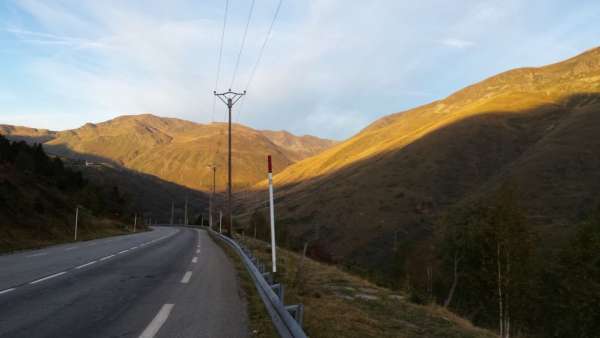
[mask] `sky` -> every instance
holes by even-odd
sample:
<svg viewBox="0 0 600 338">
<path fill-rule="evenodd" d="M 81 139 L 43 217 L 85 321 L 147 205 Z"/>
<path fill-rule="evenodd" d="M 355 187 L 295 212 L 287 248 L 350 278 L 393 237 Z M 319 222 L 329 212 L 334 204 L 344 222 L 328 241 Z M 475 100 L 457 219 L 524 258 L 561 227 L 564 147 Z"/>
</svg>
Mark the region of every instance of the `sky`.
<svg viewBox="0 0 600 338">
<path fill-rule="evenodd" d="M 570 0 L 439 1 L 357 0 L 283 0 L 270 34 L 269 30 L 280 0 L 254 0 L 229 0 L 225 33 L 221 40 L 226 0 L 189 1 L 181 0 L 2 0 L 0 4 L 0 124 L 11 124 L 56 130 L 76 128 L 88 122 L 97 123 L 122 115 L 148 113 L 205 123 L 226 121 L 226 105 L 214 99 L 213 90 L 247 90 L 247 96 L 234 107 L 233 121 L 259 129 L 287 130 L 296 134 L 308 134 L 341 140 L 351 136 L 380 117 L 444 98 L 459 89 L 503 71 L 522 66 L 539 66 L 559 61 L 600 45 L 600 1 Z M 218 61 L 221 41 L 223 45 L 221 67 Z"/>
</svg>

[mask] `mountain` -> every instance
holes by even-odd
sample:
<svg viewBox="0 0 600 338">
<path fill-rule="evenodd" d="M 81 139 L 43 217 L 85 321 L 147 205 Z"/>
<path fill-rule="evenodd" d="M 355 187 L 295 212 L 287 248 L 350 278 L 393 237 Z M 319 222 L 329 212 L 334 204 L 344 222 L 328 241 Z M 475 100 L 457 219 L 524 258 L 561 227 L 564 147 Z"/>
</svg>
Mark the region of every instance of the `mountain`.
<svg viewBox="0 0 600 338">
<path fill-rule="evenodd" d="M 29 143 L 43 143 L 53 139 L 57 133 L 46 129 L 38 129 L 18 126 L 4 125 L 0 125 L 0 135 L 8 136 L 11 140 L 20 141 L 25 141 Z"/>
<path fill-rule="evenodd" d="M 338 143 L 336 141 L 324 139 L 309 135 L 297 136 L 285 131 L 274 131 L 264 130 L 260 132 L 267 137 L 271 142 L 284 149 L 284 152 L 289 159 L 296 162 L 318 154 Z"/>
<path fill-rule="evenodd" d="M 153 175 L 167 181 L 191 188 L 209 191 L 212 187 L 212 172 L 206 167 L 214 162 L 217 166 L 216 186 L 218 190 L 224 190 L 227 182 L 227 125 L 223 123 L 199 124 L 175 118 L 163 118 L 148 114 L 131 116 L 122 116 L 102 123 L 94 124 L 89 123 L 78 129 L 56 132 L 8 126 L 3 126 L 0 132 L 13 138 L 44 142 L 45 148 L 51 153 L 70 158 L 75 158 L 117 165 L 143 173 Z M 266 156 L 270 153 L 277 168 L 283 168 L 298 160 L 314 154 L 330 145 L 332 141 L 306 136 L 299 137 L 282 132 L 259 131 L 237 124 L 233 124 L 233 183 L 235 187 L 244 187 L 252 185 L 264 178 L 266 171 Z"/>
<path fill-rule="evenodd" d="M 416 245 L 431 237 L 436 222 L 453 208 L 489 199 L 502 185 L 514 186 L 518 192 L 518 202 L 526 211 L 528 222 L 538 230 L 548 250 L 560 245 L 572 232 L 573 224 L 583 218 L 599 201 L 597 192 L 600 188 L 600 50 L 596 48 L 562 62 L 538 68 L 521 68 L 505 72 L 463 89 L 444 99 L 406 111 L 390 115 L 376 121 L 354 136 L 312 157 L 287 167 L 275 176 L 278 224 L 286 229 L 295 246 L 316 236 L 330 259 L 381 273 L 391 273 L 390 257 L 393 253 L 396 239 L 410 241 Z M 254 187 L 258 192 L 255 201 L 260 201 L 266 186 L 264 181 Z M 259 205 L 250 198 L 244 203 L 249 214 Z"/>
</svg>

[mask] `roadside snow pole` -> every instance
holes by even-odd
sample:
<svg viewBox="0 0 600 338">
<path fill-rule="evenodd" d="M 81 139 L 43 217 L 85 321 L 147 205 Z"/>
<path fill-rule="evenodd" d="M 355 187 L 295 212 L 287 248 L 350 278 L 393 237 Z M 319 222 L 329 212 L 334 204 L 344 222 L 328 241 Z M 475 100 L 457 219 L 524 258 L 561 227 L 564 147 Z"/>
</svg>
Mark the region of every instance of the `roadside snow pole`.
<svg viewBox="0 0 600 338">
<path fill-rule="evenodd" d="M 269 189 L 270 211 L 271 235 L 271 240 L 272 262 L 272 272 L 274 273 L 277 271 L 276 266 L 276 250 L 275 227 L 274 207 L 273 192 L 272 168 L 272 162 L 271 155 L 268 155 L 268 173 Z"/>
<path fill-rule="evenodd" d="M 74 231 L 74 241 L 77 241 L 78 222 L 79 214 L 79 207 L 77 207 L 76 210 L 75 228 Z"/>
</svg>

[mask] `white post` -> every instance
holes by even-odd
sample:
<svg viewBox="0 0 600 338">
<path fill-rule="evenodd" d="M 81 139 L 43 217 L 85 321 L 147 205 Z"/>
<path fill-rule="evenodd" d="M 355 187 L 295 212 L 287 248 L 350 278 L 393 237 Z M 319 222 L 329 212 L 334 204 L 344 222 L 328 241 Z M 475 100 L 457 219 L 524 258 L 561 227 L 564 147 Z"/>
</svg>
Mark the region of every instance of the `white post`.
<svg viewBox="0 0 600 338">
<path fill-rule="evenodd" d="M 76 210 L 76 215 L 74 236 L 74 241 L 77 241 L 78 223 L 78 217 L 79 211 L 79 207 L 77 207 Z"/>
<path fill-rule="evenodd" d="M 137 214 L 134 214 L 134 223 L 133 230 L 134 234 L 136 232 L 137 220 Z"/>
<path fill-rule="evenodd" d="M 220 209 L 219 214 L 219 233 L 222 233 L 222 212 Z"/>
<path fill-rule="evenodd" d="M 274 274 L 277 270 L 276 265 L 276 249 L 275 226 L 274 208 L 273 191 L 272 168 L 272 162 L 271 157 L 272 156 L 268 155 L 268 173 L 269 189 L 270 211 L 271 235 L 271 240 L 272 262 L 272 270 Z"/>
</svg>

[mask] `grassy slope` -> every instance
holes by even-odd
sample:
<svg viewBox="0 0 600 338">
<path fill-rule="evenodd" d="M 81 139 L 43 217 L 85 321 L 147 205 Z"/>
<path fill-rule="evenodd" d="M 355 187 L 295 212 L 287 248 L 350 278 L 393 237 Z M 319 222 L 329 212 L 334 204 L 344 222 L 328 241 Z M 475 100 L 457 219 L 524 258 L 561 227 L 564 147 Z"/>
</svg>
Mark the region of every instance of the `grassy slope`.
<svg viewBox="0 0 600 338">
<path fill-rule="evenodd" d="M 600 124 L 600 49 L 595 49 L 567 61 L 545 67 L 518 69 L 501 74 L 464 89 L 443 100 L 384 118 L 374 123 L 352 138 L 318 155 L 288 167 L 275 177 L 280 223 L 288 224 L 294 238 L 312 238 L 317 226 L 333 257 L 370 266 L 385 262 L 391 251 L 394 233 L 400 231 L 402 239 L 418 239 L 426 236 L 435 220 L 449 207 L 485 197 L 502 182 L 510 182 L 518 186 L 522 195 L 521 202 L 528 211 L 530 220 L 541 228 L 547 239 L 569 231 L 570 224 L 594 205 L 595 193 L 600 187 L 600 157 L 592 149 L 600 148 L 600 139 L 596 138 Z M 262 191 L 254 201 L 261 201 Z M 246 201 L 250 209 L 256 206 Z M 257 188 L 264 188 L 264 181 Z"/>
<path fill-rule="evenodd" d="M 303 303 L 305 307 L 304 327 L 309 337 L 496 337 L 492 333 L 472 326 L 469 322 L 439 307 L 415 305 L 406 300 L 406 295 L 396 294 L 387 289 L 376 286 L 369 282 L 345 272 L 333 266 L 327 265 L 308 259 L 304 261 L 303 278 L 296 279 L 301 256 L 290 251 L 279 249 L 278 254 L 278 280 L 285 284 L 285 304 Z M 270 250 L 265 243 L 249 238 L 243 238 L 246 245 L 264 262 L 270 262 Z M 244 267 L 238 264 L 239 274 L 247 274 Z M 264 323 L 264 316 L 254 323 Z M 260 307 L 255 307 L 253 311 L 261 311 Z M 378 298 L 373 300 L 365 299 L 372 297 Z M 254 324 L 260 326 L 265 324 Z"/>
</svg>

